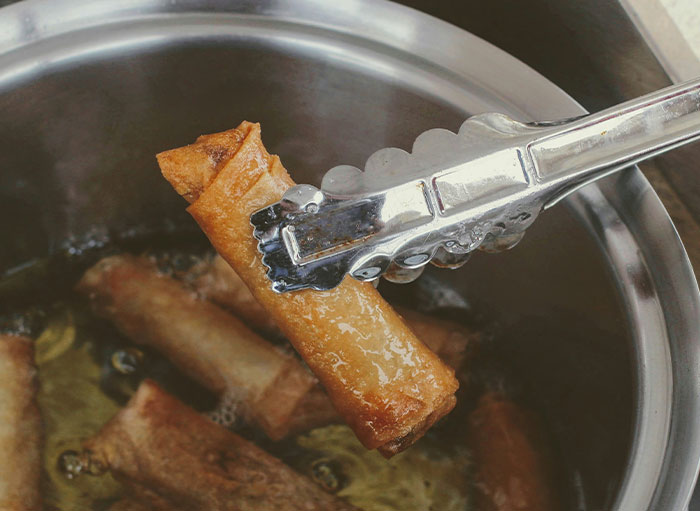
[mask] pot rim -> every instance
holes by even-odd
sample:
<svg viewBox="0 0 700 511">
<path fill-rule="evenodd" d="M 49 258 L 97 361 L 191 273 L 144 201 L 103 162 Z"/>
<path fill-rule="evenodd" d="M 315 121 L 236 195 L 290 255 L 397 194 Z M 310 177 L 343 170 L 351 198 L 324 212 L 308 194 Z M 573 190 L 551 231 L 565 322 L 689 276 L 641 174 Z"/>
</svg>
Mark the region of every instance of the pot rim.
<svg viewBox="0 0 700 511">
<path fill-rule="evenodd" d="M 587 187 L 567 199 L 565 203 L 594 236 L 605 255 L 625 306 L 634 341 L 637 384 L 634 436 L 628 466 L 612 510 L 619 511 L 686 509 L 694 486 L 700 458 L 700 430 L 695 426 L 700 418 L 700 296 L 692 268 L 677 233 L 660 200 L 639 170 L 634 168 Z M 87 3 L 76 0 L 26 0 L 0 9 L 0 88 L 50 69 L 63 56 L 60 48 L 52 49 L 52 42 L 72 33 L 75 39 L 97 27 L 135 23 L 173 23 L 175 19 L 197 20 L 198 26 L 212 26 L 211 35 L 237 19 L 284 24 L 354 38 L 372 46 L 368 51 L 387 52 L 410 61 L 428 77 L 435 72 L 443 77 L 439 98 L 462 109 L 465 95 L 459 84 L 477 85 L 497 99 L 493 107 L 527 121 L 572 117 L 586 111 L 557 86 L 515 58 L 462 29 L 415 10 L 386 1 L 350 0 L 327 2 L 320 0 L 207 0 L 109 0 Z"/>
</svg>

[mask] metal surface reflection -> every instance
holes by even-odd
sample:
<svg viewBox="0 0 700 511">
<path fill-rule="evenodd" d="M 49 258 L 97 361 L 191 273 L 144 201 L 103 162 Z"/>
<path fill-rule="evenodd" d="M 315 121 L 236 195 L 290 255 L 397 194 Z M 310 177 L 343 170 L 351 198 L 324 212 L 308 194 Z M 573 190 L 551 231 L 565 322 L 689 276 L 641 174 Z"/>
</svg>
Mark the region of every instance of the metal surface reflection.
<svg viewBox="0 0 700 511">
<path fill-rule="evenodd" d="M 94 8 L 75 0 L 29 0 L 5 9 L 0 17 L 0 110 L 0 269 L 58 250 L 65 240 L 101 239 L 102 233 L 150 233 L 146 228 L 195 229 L 180 200 L 158 173 L 153 154 L 190 141 L 199 134 L 228 128 L 243 117 L 263 123 L 265 144 L 280 155 L 298 182 L 320 183 L 321 174 L 341 159 L 357 166 L 375 149 L 391 146 L 408 148 L 419 133 L 438 126 L 456 129 L 468 115 L 499 110 L 519 119 L 559 119 L 586 113 L 570 96 L 529 67 L 467 32 L 413 10 L 387 2 L 354 0 L 321 3 L 315 0 L 181 0 L 102 1 Z M 481 257 L 478 253 L 460 273 L 427 270 L 415 285 L 430 287 L 448 280 L 463 301 L 484 303 L 515 328 L 508 350 L 533 378 L 548 377 L 538 388 L 561 391 L 554 406 L 544 408 L 564 429 L 555 433 L 562 454 L 570 463 L 562 477 L 575 479 L 590 509 L 625 511 L 682 509 L 688 502 L 700 453 L 700 337 L 700 302 L 687 258 L 662 205 L 640 172 L 621 173 L 564 200 L 556 214 L 542 216 L 515 251 Z M 523 59 L 595 110 L 666 85 L 639 75 L 648 60 L 625 28 L 617 2 L 551 0 L 474 2 L 419 2 L 412 3 L 473 31 Z M 530 315 L 561 322 L 563 332 L 523 337 L 522 325 L 531 325 Z M 627 267 L 646 274 L 657 297 L 653 300 L 626 276 Z M 590 334 L 560 312 L 571 311 L 613 335 Z M 441 253 L 444 264 L 460 264 L 460 256 Z M 571 382 L 584 392 L 585 399 L 571 399 Z M 617 77 L 630 77 L 626 83 L 611 85 Z"/>
<path fill-rule="evenodd" d="M 392 265 L 408 270 L 417 269 L 431 261 L 440 250 L 461 255 L 482 247 L 490 253 L 514 247 L 542 210 L 552 206 L 577 189 L 611 173 L 700 138 L 700 78 L 681 85 L 670 87 L 592 115 L 564 122 L 522 123 L 500 113 L 480 114 L 465 121 L 457 133 L 435 128 L 418 136 L 410 153 L 392 147 L 375 152 L 368 160 L 364 171 L 347 165 L 332 168 L 323 178 L 321 190 L 307 184 L 291 188 L 280 201 L 250 216 L 273 290 L 283 292 L 309 288 L 320 290 L 333 289 L 348 274 L 363 282 L 377 279 Z M 436 264 L 444 267 L 444 256 Z"/>
</svg>

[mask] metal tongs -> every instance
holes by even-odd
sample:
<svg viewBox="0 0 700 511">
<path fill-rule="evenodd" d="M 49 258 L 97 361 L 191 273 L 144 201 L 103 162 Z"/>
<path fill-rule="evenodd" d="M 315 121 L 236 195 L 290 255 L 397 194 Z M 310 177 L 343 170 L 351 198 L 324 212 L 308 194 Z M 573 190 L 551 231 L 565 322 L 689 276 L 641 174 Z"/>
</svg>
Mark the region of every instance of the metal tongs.
<svg viewBox="0 0 700 511">
<path fill-rule="evenodd" d="M 338 285 L 347 273 L 362 281 L 372 281 L 382 276 L 397 283 L 416 279 L 429 261 L 440 267 L 456 268 L 464 264 L 473 250 L 499 251 L 515 246 L 540 212 L 586 184 L 638 162 L 700 138 L 700 78 L 677 86 L 672 86 L 595 114 L 563 121 L 524 123 L 498 113 L 479 114 L 464 121 L 457 134 L 444 129 L 430 129 L 417 138 L 410 153 L 393 147 L 376 151 L 367 161 L 364 172 L 348 164 L 331 168 L 322 180 L 321 189 L 303 184 L 289 189 L 279 201 L 251 215 L 251 221 L 274 291 L 283 292 L 308 288 L 325 291 Z"/>
</svg>

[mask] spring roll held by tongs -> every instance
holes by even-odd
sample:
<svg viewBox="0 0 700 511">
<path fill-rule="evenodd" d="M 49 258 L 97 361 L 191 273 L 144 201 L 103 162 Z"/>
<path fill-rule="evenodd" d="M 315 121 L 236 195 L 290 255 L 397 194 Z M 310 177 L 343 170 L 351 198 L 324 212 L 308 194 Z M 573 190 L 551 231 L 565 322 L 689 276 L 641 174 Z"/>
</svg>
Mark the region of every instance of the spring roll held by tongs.
<svg viewBox="0 0 700 511">
<path fill-rule="evenodd" d="M 347 165 L 332 168 L 324 177 L 320 189 L 302 184 L 287 190 L 280 200 L 254 213 L 251 218 L 272 286 L 278 292 L 309 288 L 324 290 L 334 288 L 348 273 L 360 281 L 371 281 L 382 275 L 395 282 L 407 282 L 419 276 L 427 262 L 452 269 L 464 264 L 473 250 L 497 251 L 513 247 L 541 212 L 587 183 L 700 137 L 700 78 L 681 85 L 670 87 L 589 116 L 561 122 L 523 123 L 497 113 L 480 114 L 465 121 L 457 134 L 440 128 L 427 131 L 417 138 L 410 154 L 397 148 L 382 149 L 370 156 L 363 171 Z"/>
<path fill-rule="evenodd" d="M 199 295 L 234 313 L 252 327 L 267 332 L 274 332 L 276 326 L 237 274 L 221 256 L 217 255 L 210 260 L 205 260 L 192 270 L 191 284 Z M 467 356 L 467 348 L 481 337 L 480 332 L 451 321 L 435 318 L 419 312 L 400 307 L 396 309 L 419 339 L 424 343 L 448 365 L 458 371 Z"/>
<path fill-rule="evenodd" d="M 368 449 L 378 448 L 384 455 L 391 455 L 411 445 L 435 422 L 449 412 L 456 403 L 454 394 L 458 386 L 453 370 L 447 366 L 419 340 L 402 319 L 381 297 L 372 285 L 348 279 L 329 292 L 306 291 L 283 295 L 271 290 L 250 223 L 250 214 L 280 199 L 294 184 L 276 156 L 270 156 L 262 144 L 259 125 L 244 122 L 237 129 L 200 137 L 194 145 L 161 153 L 158 158 L 163 173 L 177 191 L 191 203 L 188 209 L 221 256 L 233 267 L 322 383 L 338 412 Z"/>
<path fill-rule="evenodd" d="M 268 315 L 233 269 L 219 255 L 198 264 L 186 278 L 201 297 L 213 301 L 222 307 L 235 313 L 243 320 L 252 326 L 269 332 L 277 327 L 269 321 Z M 397 310 L 419 339 L 423 342 L 448 365 L 457 371 L 463 366 L 472 348 L 481 339 L 481 333 L 456 323 L 436 318 L 411 310 L 401 308 Z M 325 393 L 317 386 L 313 386 L 299 401 L 288 423 L 288 432 L 292 434 L 341 421 Z"/>
</svg>

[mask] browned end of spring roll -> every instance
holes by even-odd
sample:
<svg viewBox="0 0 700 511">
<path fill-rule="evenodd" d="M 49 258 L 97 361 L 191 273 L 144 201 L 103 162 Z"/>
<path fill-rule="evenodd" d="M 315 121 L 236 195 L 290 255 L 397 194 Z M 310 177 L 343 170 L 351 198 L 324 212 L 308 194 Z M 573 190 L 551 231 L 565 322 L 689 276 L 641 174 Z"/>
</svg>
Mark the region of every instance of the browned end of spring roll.
<svg viewBox="0 0 700 511">
<path fill-rule="evenodd" d="M 126 407 L 107 423 L 97 435 L 85 443 L 94 460 L 108 468 L 112 474 L 126 484 L 148 489 L 152 493 L 183 510 L 252 511 L 256 510 L 309 511 L 352 510 L 352 506 L 325 492 L 309 480 L 250 442 L 205 418 L 163 391 L 154 382 L 144 381 Z"/>
<path fill-rule="evenodd" d="M 153 347 L 162 353 L 185 373 L 219 395 L 227 391 L 239 399 L 250 419 L 262 427 L 268 436 L 275 440 L 287 435 L 288 423 L 297 404 L 315 383 L 315 380 L 294 356 L 284 354 L 248 328 L 239 320 L 209 302 L 200 300 L 176 280 L 158 273 L 154 265 L 144 259 L 128 255 L 121 255 L 105 258 L 87 271 L 76 288 L 89 297 L 97 314 L 108 319 L 136 343 Z"/>
<path fill-rule="evenodd" d="M 158 154 L 158 160 L 164 175 L 191 204 L 188 210 L 200 225 L 218 252 L 236 271 L 324 385 L 337 410 L 367 448 L 378 448 L 386 455 L 391 455 L 407 447 L 423 434 L 430 426 L 454 407 L 457 384 L 453 371 L 417 339 L 411 330 L 371 285 L 348 278 L 334 290 L 323 292 L 308 290 L 278 295 L 271 288 L 250 226 L 250 214 L 278 200 L 294 184 L 277 157 L 268 154 L 261 141 L 259 125 L 244 122 L 225 137 L 221 134 L 203 136 L 193 145 Z M 215 159 L 209 154 L 226 155 Z"/>
<path fill-rule="evenodd" d="M 253 328 L 269 334 L 276 334 L 278 329 L 270 314 L 263 308 L 242 280 L 223 258 L 217 254 L 213 259 L 202 264 L 193 271 L 201 272 L 193 282 L 194 288 L 202 297 L 210 300 L 224 308 L 233 312 Z"/>
<path fill-rule="evenodd" d="M 557 511 L 561 509 L 556 493 L 551 456 L 543 429 L 536 416 L 500 394 L 490 391 L 481 397 L 469 421 L 469 435 L 476 467 L 476 511 Z"/>
<path fill-rule="evenodd" d="M 41 421 L 36 399 L 37 388 L 33 341 L 25 336 L 0 335 L 0 509 L 10 511 L 39 511 L 42 506 L 40 494 L 41 432 Z"/>
<path fill-rule="evenodd" d="M 269 321 L 270 317 L 235 271 L 219 254 L 210 260 L 201 264 L 196 270 L 195 288 L 201 297 L 208 299 L 233 312 L 242 319 L 257 327 L 264 329 L 275 325 Z M 481 337 L 481 333 L 449 320 L 439 319 L 430 315 L 402 307 L 396 309 L 419 339 L 424 343 L 448 365 L 457 371 L 466 360 L 470 347 Z M 268 320 L 267 326 L 262 322 Z"/>
</svg>

